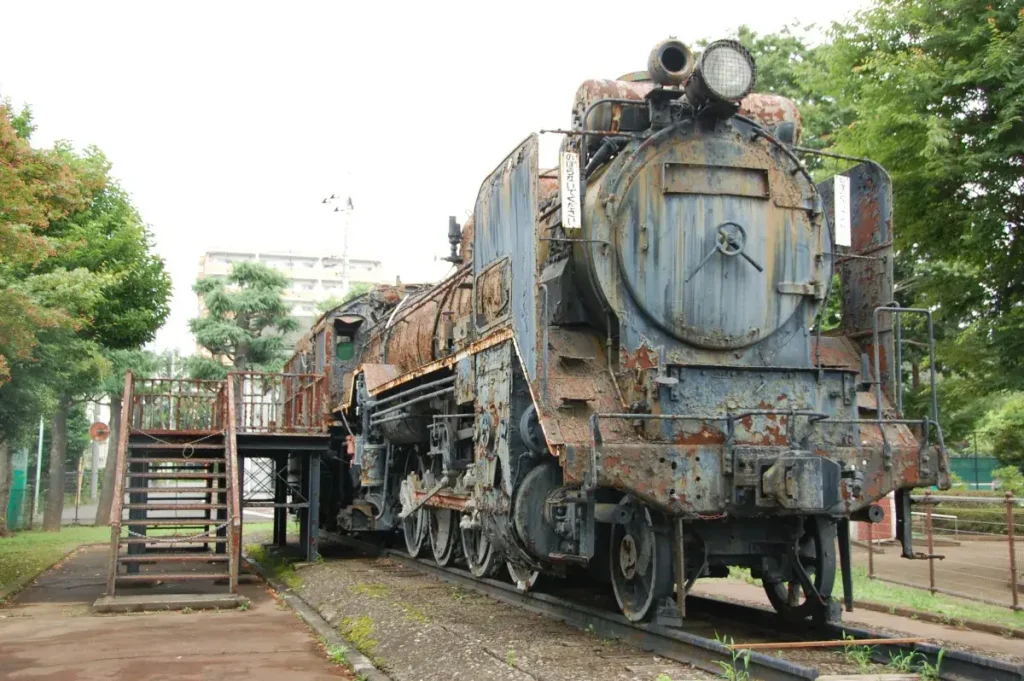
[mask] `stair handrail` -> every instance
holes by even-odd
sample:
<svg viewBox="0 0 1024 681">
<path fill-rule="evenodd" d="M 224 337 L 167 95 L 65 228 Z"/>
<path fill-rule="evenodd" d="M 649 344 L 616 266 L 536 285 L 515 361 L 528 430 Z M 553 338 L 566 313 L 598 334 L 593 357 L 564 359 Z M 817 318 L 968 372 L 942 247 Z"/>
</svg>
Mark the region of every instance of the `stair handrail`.
<svg viewBox="0 0 1024 681">
<path fill-rule="evenodd" d="M 123 393 L 115 463 L 114 484 L 110 517 L 111 537 L 111 555 L 107 580 L 106 596 L 114 597 L 123 509 L 124 484 L 125 470 L 127 456 L 128 434 L 132 425 L 131 418 L 133 406 L 134 376 L 130 368 L 125 374 L 124 394 Z"/>
<path fill-rule="evenodd" d="M 239 483 L 235 469 L 237 461 L 237 427 L 235 415 L 234 382 L 230 375 L 226 381 L 226 399 L 227 421 L 225 429 L 225 460 L 226 486 L 230 507 L 230 515 L 228 529 L 228 541 L 230 554 L 229 561 L 229 587 L 232 594 L 237 593 L 240 552 L 241 526 L 241 515 L 239 505 Z"/>
</svg>

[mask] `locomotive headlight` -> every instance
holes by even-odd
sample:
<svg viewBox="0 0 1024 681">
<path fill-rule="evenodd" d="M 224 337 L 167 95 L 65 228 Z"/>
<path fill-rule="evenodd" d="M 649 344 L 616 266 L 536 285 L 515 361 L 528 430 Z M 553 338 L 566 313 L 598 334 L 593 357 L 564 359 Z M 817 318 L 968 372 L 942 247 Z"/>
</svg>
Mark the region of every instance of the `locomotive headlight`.
<svg viewBox="0 0 1024 681">
<path fill-rule="evenodd" d="M 720 40 L 710 44 L 701 55 L 688 91 L 692 100 L 702 103 L 710 99 L 734 103 L 738 102 L 753 90 L 756 80 L 756 68 L 752 55 L 738 42 L 731 40 Z"/>
</svg>

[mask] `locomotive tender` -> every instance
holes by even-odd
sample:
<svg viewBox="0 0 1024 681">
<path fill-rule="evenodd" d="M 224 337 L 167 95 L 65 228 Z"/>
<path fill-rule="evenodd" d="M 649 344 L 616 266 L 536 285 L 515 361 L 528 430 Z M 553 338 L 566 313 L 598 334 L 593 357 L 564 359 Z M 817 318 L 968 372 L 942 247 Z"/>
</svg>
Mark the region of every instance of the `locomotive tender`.
<svg viewBox="0 0 1024 681">
<path fill-rule="evenodd" d="M 757 69 L 750 54 L 735 41 L 712 42 L 699 56 L 672 38 L 655 46 L 645 71 L 610 80 L 588 80 L 578 90 L 558 169 L 539 169 L 536 134 L 527 138 L 483 181 L 471 220 L 448 224 L 454 273 L 434 287 L 381 286 L 322 316 L 287 370 L 328 372 L 332 393 L 333 458 L 322 468 L 320 524 L 327 530 L 354 533 L 400 531 L 414 557 L 429 550 L 440 565 L 463 559 L 475 576 L 488 576 L 504 565 L 521 589 L 531 588 L 539 573 L 566 576 L 584 571 L 611 584 L 622 613 L 636 622 L 660 613 L 685 616 L 685 594 L 700 576 L 725 576 L 729 566 L 748 566 L 780 613 L 794 619 L 838 617 L 832 595 L 839 553 L 849 606 L 849 521 L 880 521 L 879 500 L 897 490 L 896 516 L 905 557 L 917 557 L 910 544 L 910 488 L 948 483 L 948 464 L 934 405 L 929 419 L 903 418 L 900 376 L 900 316 L 909 311 L 892 308 L 892 227 L 888 177 L 869 161 L 817 187 L 795 153 L 801 122 L 793 102 L 778 96 L 751 94 Z M 841 281 L 842 327 L 823 336 L 819 322 L 836 273 Z"/>
</svg>

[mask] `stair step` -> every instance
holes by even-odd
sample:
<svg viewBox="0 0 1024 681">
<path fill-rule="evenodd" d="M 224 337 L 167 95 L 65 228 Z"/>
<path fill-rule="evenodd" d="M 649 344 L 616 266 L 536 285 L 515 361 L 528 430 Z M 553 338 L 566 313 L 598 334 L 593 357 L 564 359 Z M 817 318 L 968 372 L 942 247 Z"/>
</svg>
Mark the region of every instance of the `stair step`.
<svg viewBox="0 0 1024 681">
<path fill-rule="evenodd" d="M 138 563 L 142 562 L 163 563 L 185 562 L 194 561 L 215 562 L 220 563 L 229 561 L 229 556 L 226 554 L 216 554 L 205 552 L 197 552 L 195 553 L 182 553 L 161 555 L 154 554 L 123 555 L 118 557 L 119 563 Z"/>
<path fill-rule="evenodd" d="M 142 473 L 130 472 L 126 473 L 126 477 L 133 478 L 164 479 L 221 479 L 226 478 L 226 473 L 186 472 L 160 471 L 158 472 L 146 472 Z"/>
<path fill-rule="evenodd" d="M 136 583 L 155 582 L 159 581 L 164 582 L 187 581 L 215 581 L 228 579 L 229 575 L 227 572 L 204 572 L 202 573 L 162 573 L 127 575 L 118 575 L 116 579 L 118 583 Z"/>
<path fill-rule="evenodd" d="M 222 458 L 196 458 L 176 457 L 160 456 L 158 457 L 128 457 L 128 463 L 138 464 L 139 463 L 166 463 L 184 465 L 192 464 L 195 465 L 200 465 L 222 464 L 226 461 Z"/>
<path fill-rule="evenodd" d="M 211 487 L 201 487 L 195 486 L 193 487 L 129 487 L 124 489 L 124 493 L 147 493 L 151 495 L 158 494 L 211 494 L 213 495 L 226 493 L 223 488 Z"/>
<path fill-rule="evenodd" d="M 186 449 L 193 450 L 224 450 L 224 444 L 220 443 L 197 443 L 193 444 L 181 443 L 151 442 L 140 442 L 129 444 L 129 450 L 168 450 L 181 451 Z"/>
<path fill-rule="evenodd" d="M 176 511 L 177 510 L 221 510 L 227 508 L 227 504 L 184 503 L 159 503 L 164 500 L 157 500 L 146 503 L 131 503 L 123 505 L 123 509 L 130 510 Z"/>
<path fill-rule="evenodd" d="M 191 538 L 187 536 L 169 535 L 156 535 L 152 538 L 146 537 L 134 537 L 120 538 L 119 544 L 146 544 L 154 542 L 154 538 L 158 540 L 162 543 L 170 543 L 166 540 L 174 539 L 176 544 L 195 544 L 218 543 L 227 543 L 227 537 L 215 537 Z"/>
</svg>

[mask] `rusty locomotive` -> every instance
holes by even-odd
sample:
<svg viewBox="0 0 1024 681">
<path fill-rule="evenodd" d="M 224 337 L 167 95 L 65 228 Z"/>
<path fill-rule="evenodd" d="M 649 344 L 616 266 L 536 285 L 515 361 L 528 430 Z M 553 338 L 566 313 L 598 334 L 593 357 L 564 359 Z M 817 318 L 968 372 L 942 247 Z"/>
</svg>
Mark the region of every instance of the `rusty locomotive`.
<svg viewBox="0 0 1024 681">
<path fill-rule="evenodd" d="M 780 96 L 752 94 L 757 65 L 741 44 L 727 40 L 711 43 L 698 56 L 672 38 L 654 47 L 646 70 L 611 80 L 588 80 L 578 89 L 556 170 L 539 169 L 537 134 L 526 138 L 482 183 L 471 219 L 448 223 L 454 273 L 436 286 L 380 286 L 322 316 L 287 370 L 327 372 L 331 388 L 332 458 L 322 467 L 320 524 L 330 532 L 399 534 L 414 557 L 429 551 L 441 565 L 463 560 L 475 576 L 488 576 L 504 566 L 520 589 L 531 588 L 539 574 L 570 576 L 585 571 L 611 585 L 622 612 L 633 621 L 685 616 L 685 595 L 699 577 L 724 576 L 730 566 L 744 566 L 762 580 L 774 608 L 790 619 L 838 618 L 839 604 L 832 596 L 838 558 L 850 607 L 849 522 L 881 520 L 879 500 L 896 491 L 896 519 L 905 557 L 916 557 L 909 536 L 911 487 L 948 484 L 948 466 L 934 401 L 928 418 L 907 419 L 902 408 L 901 318 L 912 311 L 893 306 L 891 187 L 883 169 L 867 161 L 817 186 L 798 156 L 801 121 L 794 103 Z M 823 334 L 820 319 L 836 279 L 842 308 L 840 328 Z"/>
</svg>

